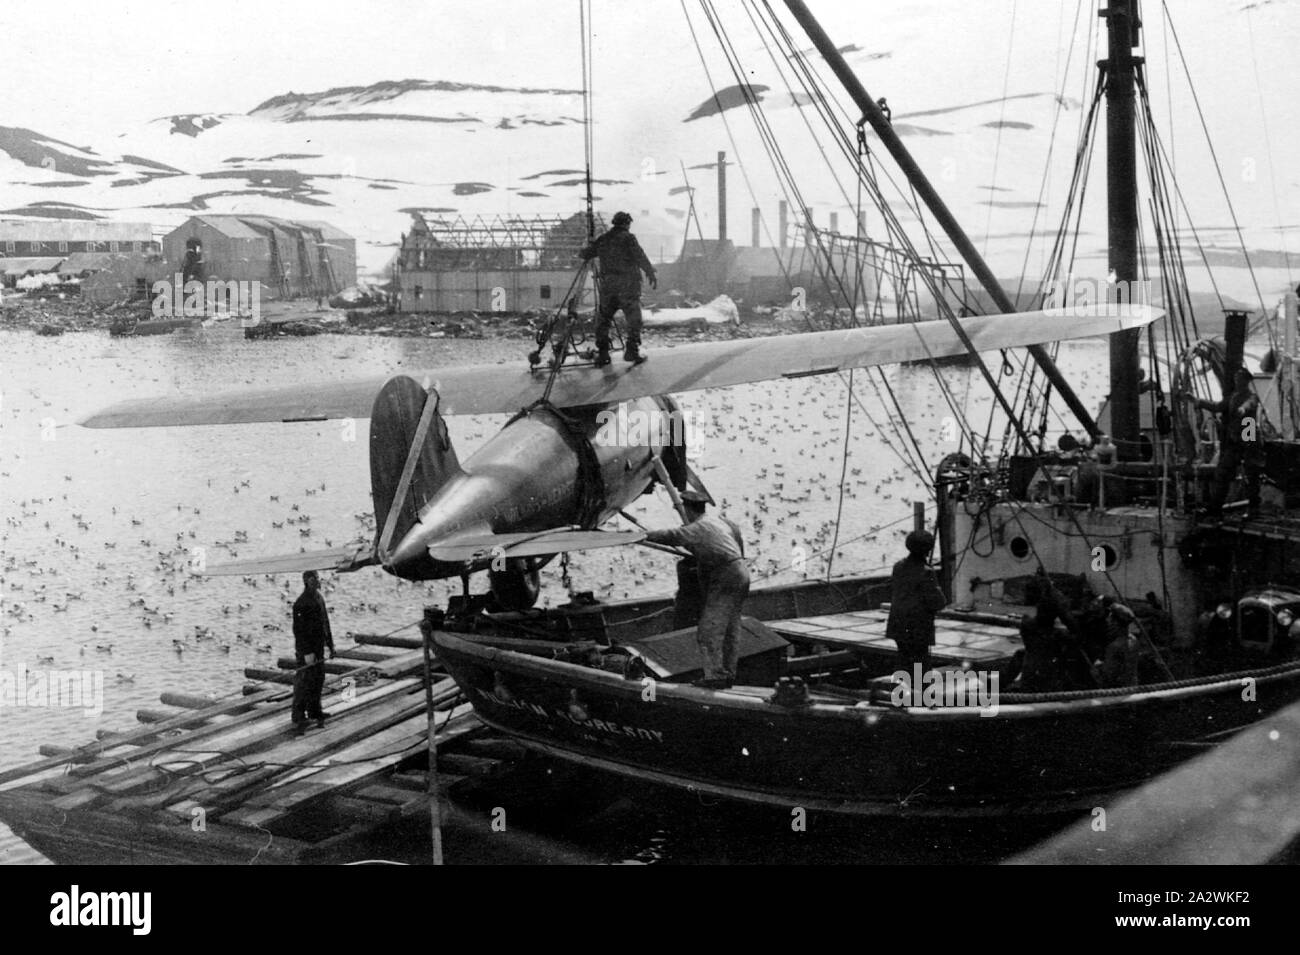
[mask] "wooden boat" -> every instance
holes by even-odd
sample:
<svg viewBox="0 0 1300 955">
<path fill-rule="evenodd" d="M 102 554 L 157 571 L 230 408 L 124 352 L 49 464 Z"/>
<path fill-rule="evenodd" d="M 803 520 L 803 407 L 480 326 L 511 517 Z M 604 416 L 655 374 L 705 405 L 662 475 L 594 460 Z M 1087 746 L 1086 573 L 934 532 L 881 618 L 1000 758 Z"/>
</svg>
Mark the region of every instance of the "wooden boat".
<svg viewBox="0 0 1300 955">
<path fill-rule="evenodd" d="M 886 581 L 867 578 L 757 590 L 748 601 L 738 686 L 724 691 L 689 685 L 702 672 L 693 630 L 671 630 L 671 601 L 638 601 L 512 614 L 449 616 L 431 633 L 439 658 L 465 691 L 481 720 L 538 752 L 634 779 L 750 803 L 850 815 L 981 816 L 1082 811 L 1175 765 L 1196 751 L 1300 697 L 1300 662 L 1262 654 L 1235 671 L 1125 689 L 1033 694 L 998 692 L 991 707 L 952 688 L 976 671 L 1007 676 L 1021 643 L 1012 619 L 951 612 L 939 620 L 934 662 L 949 686 L 915 705 L 897 705 L 896 655 L 884 635 Z M 1246 685 L 1254 687 L 1253 700 L 1242 700 Z"/>
</svg>

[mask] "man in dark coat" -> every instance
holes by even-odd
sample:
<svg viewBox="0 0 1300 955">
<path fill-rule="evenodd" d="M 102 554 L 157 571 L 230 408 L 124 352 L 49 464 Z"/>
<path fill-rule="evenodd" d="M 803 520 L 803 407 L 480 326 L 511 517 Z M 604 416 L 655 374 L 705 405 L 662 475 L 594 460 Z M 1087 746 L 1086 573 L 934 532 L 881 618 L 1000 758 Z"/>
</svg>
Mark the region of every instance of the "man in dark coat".
<svg viewBox="0 0 1300 955">
<path fill-rule="evenodd" d="M 935 643 L 935 615 L 948 603 L 933 572 L 927 565 L 927 559 L 934 545 L 934 535 L 922 530 L 914 530 L 904 540 L 909 555 L 895 564 L 892 570 L 890 608 L 885 635 L 897 644 L 900 667 L 907 675 L 909 681 L 914 680 L 915 666 L 919 664 L 923 674 L 930 667 L 930 649 Z"/>
<path fill-rule="evenodd" d="M 1233 392 L 1221 402 L 1213 402 L 1203 399 L 1194 399 L 1198 408 L 1222 415 L 1221 444 L 1216 468 L 1213 495 L 1206 508 L 1207 516 L 1220 516 L 1232 482 L 1241 468 L 1246 486 L 1249 513 L 1252 517 L 1258 512 L 1261 493 L 1261 480 L 1264 467 L 1264 451 L 1260 403 L 1253 386 L 1253 377 L 1247 369 L 1238 369 L 1235 374 Z"/>
<path fill-rule="evenodd" d="M 627 325 L 624 359 L 636 365 L 645 360 L 639 349 L 642 334 L 641 293 L 641 272 L 645 273 L 652 289 L 657 287 L 657 272 L 629 228 L 633 220 L 627 212 L 617 212 L 613 218 L 613 227 L 587 244 L 580 253 L 584 261 L 599 257 L 600 273 L 600 307 L 596 332 L 597 366 L 609 365 L 610 329 L 615 313 L 621 309 L 624 313 Z"/>
<path fill-rule="evenodd" d="M 320 706 L 325 677 L 324 656 L 327 647 L 331 659 L 336 656 L 324 597 L 320 592 L 319 575 L 310 570 L 303 573 L 304 590 L 293 605 L 293 625 L 297 667 L 294 678 L 294 694 L 292 708 L 292 721 L 296 731 L 300 736 L 305 730 L 308 719 L 315 719 L 318 727 L 323 727 L 327 716 Z"/>
</svg>

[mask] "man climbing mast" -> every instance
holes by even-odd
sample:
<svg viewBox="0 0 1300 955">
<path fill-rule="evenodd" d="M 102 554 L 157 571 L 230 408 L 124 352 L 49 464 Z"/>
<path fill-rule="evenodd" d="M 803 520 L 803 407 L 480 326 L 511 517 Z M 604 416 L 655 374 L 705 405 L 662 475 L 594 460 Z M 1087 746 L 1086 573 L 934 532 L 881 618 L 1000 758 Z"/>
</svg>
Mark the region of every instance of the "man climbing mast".
<svg viewBox="0 0 1300 955">
<path fill-rule="evenodd" d="M 612 228 L 586 244 L 579 255 L 585 260 L 599 257 L 600 273 L 600 304 L 596 335 L 597 354 L 595 363 L 598 367 L 610 364 L 610 330 L 615 312 L 623 310 L 627 323 L 624 360 L 637 365 L 646 360 L 639 350 L 642 328 L 641 302 L 641 272 L 645 273 L 652 289 L 657 288 L 657 275 L 655 269 L 629 228 L 633 220 L 627 212 L 620 211 L 614 215 Z"/>
</svg>

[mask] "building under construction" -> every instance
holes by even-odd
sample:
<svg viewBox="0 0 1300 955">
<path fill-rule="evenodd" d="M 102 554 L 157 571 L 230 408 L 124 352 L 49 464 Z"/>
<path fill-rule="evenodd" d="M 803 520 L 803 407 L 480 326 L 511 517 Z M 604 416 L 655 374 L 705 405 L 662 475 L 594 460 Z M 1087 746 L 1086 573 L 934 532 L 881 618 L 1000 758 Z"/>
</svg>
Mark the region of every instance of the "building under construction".
<svg viewBox="0 0 1300 955">
<path fill-rule="evenodd" d="M 514 216 L 438 218 L 414 213 L 411 231 L 403 235 L 394 268 L 399 294 L 400 310 L 408 312 L 437 312 L 478 311 L 511 312 L 556 308 L 564 301 L 581 263 L 579 252 L 587 240 L 587 222 L 584 212 L 565 217 Z M 597 234 L 606 228 L 598 216 L 596 223 Z M 590 282 L 583 305 L 591 305 Z"/>
</svg>

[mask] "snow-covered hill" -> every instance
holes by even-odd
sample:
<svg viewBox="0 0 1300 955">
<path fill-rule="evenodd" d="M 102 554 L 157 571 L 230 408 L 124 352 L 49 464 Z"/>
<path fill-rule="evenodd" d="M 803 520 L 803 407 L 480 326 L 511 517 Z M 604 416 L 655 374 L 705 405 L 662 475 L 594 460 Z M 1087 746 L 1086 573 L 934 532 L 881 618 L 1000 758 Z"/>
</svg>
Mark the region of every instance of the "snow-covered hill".
<svg viewBox="0 0 1300 955">
<path fill-rule="evenodd" d="M 569 214 L 582 207 L 582 100 L 578 89 L 490 82 L 496 71 L 488 61 L 478 82 L 438 77 L 392 80 L 305 93 L 266 91 L 268 98 L 247 112 L 192 113 L 146 118 L 113 138 L 85 143 L 77 130 L 0 127 L 0 181 L 5 181 L 3 214 L 96 217 L 151 221 L 162 232 L 196 211 L 327 219 L 358 237 L 361 268 L 382 269 L 414 210 L 446 215 Z M 825 22 L 872 95 L 888 97 L 895 126 L 999 274 L 1034 273 L 1044 259 L 1042 242 L 1028 249 L 1029 230 L 1051 232 L 1059 215 L 1083 105 L 1090 98 L 1099 51 L 1092 3 L 1028 12 L 1011 4 L 921 0 L 909 4 L 846 6 L 828 10 Z M 780 189 L 736 81 L 697 11 L 692 14 L 709 66 L 706 76 L 677 3 L 654 3 L 640 30 L 646 39 L 637 59 L 596 42 L 595 189 L 601 211 L 629 210 L 651 257 L 675 258 L 687 221 L 686 176 L 694 187 L 704 235 L 716 234 L 715 155 L 721 148 L 744 165 L 729 168 L 731 238 L 749 243 L 751 205 L 763 209 L 766 234 L 774 235 Z M 1292 157 L 1300 153 L 1300 125 L 1289 66 L 1300 43 L 1300 4 L 1293 0 L 1187 0 L 1170 5 L 1248 248 L 1258 253 L 1259 281 L 1268 296 L 1300 277 L 1300 180 Z M 1146 48 L 1154 103 L 1177 160 L 1180 187 L 1228 292 L 1249 302 L 1254 296 L 1175 47 L 1155 4 L 1148 3 Z M 748 17 L 735 13 L 726 25 L 753 96 L 757 97 L 818 224 L 834 211 L 847 229 L 857 200 L 851 163 L 825 137 L 814 139 L 815 110 L 785 64 L 769 55 Z M 1081 265 L 1104 274 L 1104 185 L 1098 160 L 1080 244 Z M 851 132 L 857 114 L 834 85 L 841 125 Z M 871 136 L 872 162 L 902 182 Z M 868 228 L 881 237 L 879 215 L 868 210 Z"/>
</svg>

